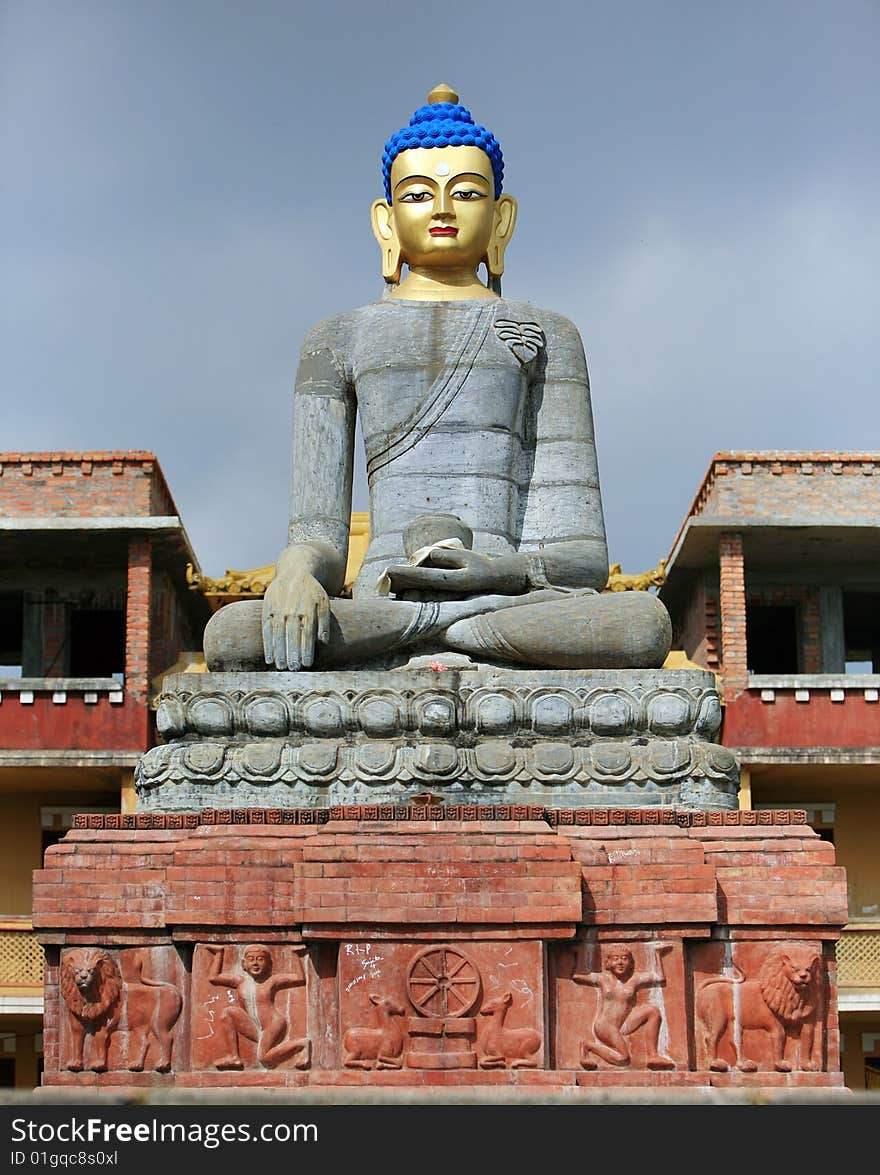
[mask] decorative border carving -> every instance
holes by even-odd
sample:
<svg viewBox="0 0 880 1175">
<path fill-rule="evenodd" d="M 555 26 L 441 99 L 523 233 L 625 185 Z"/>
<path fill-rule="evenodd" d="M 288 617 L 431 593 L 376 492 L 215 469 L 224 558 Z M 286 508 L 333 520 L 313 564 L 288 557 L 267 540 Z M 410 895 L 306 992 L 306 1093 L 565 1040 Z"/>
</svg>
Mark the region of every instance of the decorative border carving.
<svg viewBox="0 0 880 1175">
<path fill-rule="evenodd" d="M 670 807 L 558 809 L 543 806 L 507 804 L 492 805 L 442 804 L 338 805 L 324 809 L 271 808 L 231 809 L 204 809 L 193 813 L 75 814 L 72 828 L 102 831 L 148 829 L 163 830 L 194 829 L 202 825 L 315 825 L 338 821 L 466 821 L 544 821 L 552 827 L 641 825 L 646 826 L 675 826 L 683 828 L 808 825 L 806 810 L 693 811 Z"/>
</svg>

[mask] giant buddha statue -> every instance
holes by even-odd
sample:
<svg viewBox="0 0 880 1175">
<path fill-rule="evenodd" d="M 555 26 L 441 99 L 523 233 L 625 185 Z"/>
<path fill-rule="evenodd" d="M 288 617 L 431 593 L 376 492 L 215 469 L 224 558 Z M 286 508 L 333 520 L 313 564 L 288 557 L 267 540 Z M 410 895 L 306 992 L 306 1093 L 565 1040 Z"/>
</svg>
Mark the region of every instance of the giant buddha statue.
<svg viewBox="0 0 880 1175">
<path fill-rule="evenodd" d="M 663 604 L 647 591 L 605 593 L 608 565 L 586 362 L 578 330 L 563 316 L 502 297 L 500 280 L 516 219 L 516 202 L 504 191 L 501 149 L 446 87 L 438 87 L 384 149 L 384 196 L 372 204 L 372 227 L 381 252 L 385 297 L 317 324 L 303 341 L 294 402 L 293 473 L 288 543 L 263 599 L 228 604 L 213 616 L 204 633 L 208 673 L 168 675 L 157 703 L 157 730 L 164 741 L 144 755 L 137 768 L 138 807 L 155 812 L 272 807 L 300 810 L 441 796 L 444 803 L 550 805 L 555 808 L 668 806 L 735 807 L 738 771 L 734 755 L 711 741 L 722 720 L 714 676 L 705 670 L 665 670 L 671 627 Z M 350 594 L 344 593 L 357 417 L 363 432 L 370 494 L 370 546 Z"/>
<path fill-rule="evenodd" d="M 555 669 L 624 669 L 661 667 L 670 647 L 670 623 L 663 604 L 648 592 L 600 594 L 608 578 L 608 562 L 587 370 L 580 335 L 567 318 L 500 295 L 506 250 L 516 224 L 517 202 L 504 190 L 500 144 L 443 85 L 388 142 L 383 156 L 384 196 L 372 204 L 372 229 L 381 250 L 385 297 L 317 324 L 303 344 L 295 390 L 291 508 L 288 541 L 264 600 L 233 603 L 214 615 L 205 633 L 206 660 L 211 671 L 299 670 L 401 666 L 420 654 L 454 652 L 480 663 Z M 360 414 L 370 493 L 370 546 L 350 598 L 342 598 L 352 492 L 355 421 Z"/>
</svg>

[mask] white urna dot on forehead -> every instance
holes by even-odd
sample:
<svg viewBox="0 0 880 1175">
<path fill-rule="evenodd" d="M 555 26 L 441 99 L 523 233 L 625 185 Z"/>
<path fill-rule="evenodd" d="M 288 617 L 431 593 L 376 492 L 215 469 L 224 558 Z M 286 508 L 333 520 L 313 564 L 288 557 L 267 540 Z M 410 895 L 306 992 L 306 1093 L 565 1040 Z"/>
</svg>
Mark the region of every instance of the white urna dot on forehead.
<svg viewBox="0 0 880 1175">
<path fill-rule="evenodd" d="M 441 162 L 436 165 L 435 172 L 438 177 L 450 175 L 450 167 L 447 163 Z"/>
</svg>

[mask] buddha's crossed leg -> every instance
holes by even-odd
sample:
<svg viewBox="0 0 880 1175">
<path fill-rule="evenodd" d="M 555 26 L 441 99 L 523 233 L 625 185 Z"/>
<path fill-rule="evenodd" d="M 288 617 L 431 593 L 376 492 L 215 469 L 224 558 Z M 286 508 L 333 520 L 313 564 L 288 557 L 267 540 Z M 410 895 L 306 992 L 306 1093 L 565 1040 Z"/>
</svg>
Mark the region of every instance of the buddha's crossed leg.
<svg viewBox="0 0 880 1175">
<path fill-rule="evenodd" d="M 609 668 L 654 668 L 662 666 L 671 644 L 671 629 L 667 611 L 656 597 L 644 592 L 598 594 L 589 590 L 560 592 L 548 589 L 519 596 L 486 596 L 424 603 L 386 598 L 331 601 L 330 640 L 316 646 L 315 669 L 357 667 L 422 645 L 465 652 L 478 660 L 498 661 L 535 667 L 568 669 Z M 266 671 L 262 634 L 262 601 L 243 601 L 224 607 L 212 617 L 205 631 L 204 646 L 209 671 Z"/>
</svg>

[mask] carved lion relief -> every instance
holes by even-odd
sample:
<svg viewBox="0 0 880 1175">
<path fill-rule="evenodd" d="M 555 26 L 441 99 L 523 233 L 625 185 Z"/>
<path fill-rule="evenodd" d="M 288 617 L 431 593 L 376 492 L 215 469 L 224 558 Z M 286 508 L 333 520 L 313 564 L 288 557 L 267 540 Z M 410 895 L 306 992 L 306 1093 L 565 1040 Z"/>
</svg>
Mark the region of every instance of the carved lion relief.
<svg viewBox="0 0 880 1175">
<path fill-rule="evenodd" d="M 813 1071 L 821 1068 L 821 1043 L 817 1029 L 823 1009 L 822 959 L 820 946 L 791 943 L 774 947 L 760 963 L 750 960 L 730 963 L 730 973 L 699 979 L 695 986 L 695 1009 L 699 1040 L 708 1069 L 725 1073 L 733 1064 L 745 1073 L 770 1068 L 783 1074 L 794 1070 Z"/>
<path fill-rule="evenodd" d="M 144 1071 L 150 1057 L 150 1067 L 159 1073 L 171 1070 L 174 1039 L 173 1031 L 181 1013 L 183 999 L 176 985 L 148 976 L 144 968 L 151 955 L 156 959 L 159 952 L 135 950 L 113 953 L 100 948 L 75 948 L 63 952 L 61 960 L 60 989 L 66 1013 L 66 1047 L 62 1053 L 62 1067 L 74 1072 L 86 1069 L 100 1073 L 110 1068 L 123 1068 L 135 1072 Z M 124 958 L 131 977 L 124 980 L 119 958 Z M 118 1043 L 118 1059 L 110 1059 L 110 1043 Z"/>
</svg>

